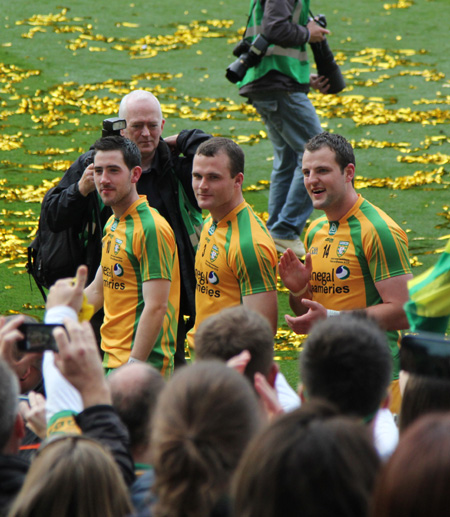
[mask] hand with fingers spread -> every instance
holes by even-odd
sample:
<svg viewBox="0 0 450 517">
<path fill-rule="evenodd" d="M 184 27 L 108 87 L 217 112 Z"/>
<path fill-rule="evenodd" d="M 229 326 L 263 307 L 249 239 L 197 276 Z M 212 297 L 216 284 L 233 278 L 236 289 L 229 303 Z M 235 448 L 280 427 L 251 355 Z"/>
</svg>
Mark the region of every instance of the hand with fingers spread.
<svg viewBox="0 0 450 517">
<path fill-rule="evenodd" d="M 103 369 L 99 352 L 93 329 L 89 322 L 80 323 L 65 318 L 64 322 L 66 330 L 59 328 L 54 330 L 54 335 L 60 353 L 55 354 L 55 364 L 62 374 L 80 393 L 85 408 L 91 406 L 101 404 L 111 404 L 111 395 L 105 380 Z"/>
<path fill-rule="evenodd" d="M 300 261 L 292 250 L 288 248 L 281 257 L 279 265 L 279 271 L 280 277 L 286 287 L 293 293 L 298 293 L 304 291 L 307 295 L 307 289 L 312 270 L 311 254 L 307 253 L 306 255 L 304 264 Z"/>
</svg>

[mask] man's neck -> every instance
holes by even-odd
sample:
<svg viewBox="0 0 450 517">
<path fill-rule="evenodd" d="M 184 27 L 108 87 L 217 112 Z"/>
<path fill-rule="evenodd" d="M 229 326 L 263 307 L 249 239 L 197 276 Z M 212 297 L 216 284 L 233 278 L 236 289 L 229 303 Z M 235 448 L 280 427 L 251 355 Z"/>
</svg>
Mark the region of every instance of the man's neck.
<svg viewBox="0 0 450 517">
<path fill-rule="evenodd" d="M 244 199 L 242 195 L 232 203 L 231 203 L 225 207 L 219 207 L 219 209 L 210 211 L 210 214 L 214 222 L 218 222 L 224 218 L 243 202 L 244 202 Z"/>
<path fill-rule="evenodd" d="M 139 195 L 136 191 L 134 194 L 130 196 L 127 200 L 122 203 L 119 204 L 111 207 L 113 211 L 114 215 L 115 218 L 120 219 L 120 218 L 130 207 L 133 204 L 139 199 Z"/>
<path fill-rule="evenodd" d="M 338 221 L 348 213 L 352 209 L 359 199 L 356 191 L 352 190 L 342 204 L 338 207 L 336 209 L 324 210 L 326 216 L 329 221 Z"/>
<path fill-rule="evenodd" d="M 141 157 L 141 163 L 142 161 L 141 167 L 142 165 L 142 170 L 145 171 L 149 170 L 151 167 L 156 154 L 156 150 L 150 155 Z"/>
</svg>

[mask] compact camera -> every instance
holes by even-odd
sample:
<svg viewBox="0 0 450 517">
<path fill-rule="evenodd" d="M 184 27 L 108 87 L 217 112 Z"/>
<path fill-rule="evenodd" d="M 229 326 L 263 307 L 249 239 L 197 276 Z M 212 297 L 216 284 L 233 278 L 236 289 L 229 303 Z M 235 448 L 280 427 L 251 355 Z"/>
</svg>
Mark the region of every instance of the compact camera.
<svg viewBox="0 0 450 517">
<path fill-rule="evenodd" d="M 24 323 L 17 328 L 23 334 L 24 339 L 17 342 L 17 349 L 22 352 L 42 352 L 49 350 L 56 352 L 58 351 L 57 345 L 53 334 L 53 330 L 58 327 L 65 328 L 64 325 L 58 324 L 32 323 Z"/>
<path fill-rule="evenodd" d="M 326 38 L 324 38 L 322 42 L 316 43 L 310 43 L 319 76 L 325 76 L 329 82 L 329 88 L 327 93 L 333 94 L 338 93 L 344 89 L 346 85 L 339 67 L 329 46 Z M 325 15 L 321 14 L 312 19 L 322 27 L 326 29 L 327 23 Z"/>
<path fill-rule="evenodd" d="M 102 131 L 102 137 L 112 136 L 121 134 L 120 132 L 127 127 L 126 120 L 117 117 L 113 117 L 115 118 L 111 118 L 103 120 Z"/>
<path fill-rule="evenodd" d="M 252 43 L 242 39 L 236 46 L 233 51 L 233 53 L 237 58 L 226 70 L 226 77 L 230 82 L 235 83 L 242 80 L 249 68 L 256 66 L 261 61 L 265 54 L 269 45 L 269 43 L 263 35 L 259 34 Z"/>
</svg>

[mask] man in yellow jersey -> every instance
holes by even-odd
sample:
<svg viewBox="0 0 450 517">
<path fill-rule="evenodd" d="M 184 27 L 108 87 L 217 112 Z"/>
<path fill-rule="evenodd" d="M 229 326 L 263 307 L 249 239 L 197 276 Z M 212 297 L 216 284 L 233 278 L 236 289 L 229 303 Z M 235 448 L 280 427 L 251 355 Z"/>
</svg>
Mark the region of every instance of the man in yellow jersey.
<svg viewBox="0 0 450 517">
<path fill-rule="evenodd" d="M 242 304 L 264 315 L 268 320 L 274 333 L 277 329 L 277 302 L 276 281 L 277 255 L 274 243 L 262 220 L 257 216 L 243 198 L 242 187 L 244 176 L 244 154 L 241 148 L 230 139 L 216 137 L 202 143 L 197 149 L 193 163 L 193 187 L 199 207 L 211 213 L 205 221 L 201 235 L 195 262 L 196 286 L 196 318 L 194 328 L 188 335 L 189 346 L 193 346 L 195 332 L 202 321 L 224 308 Z"/>
<path fill-rule="evenodd" d="M 106 369 L 116 368 L 127 362 L 147 361 L 167 376 L 173 371 L 173 358 L 176 344 L 180 281 L 178 258 L 174 234 L 166 220 L 154 209 L 150 207 L 146 198 L 137 193 L 136 184 L 142 173 L 140 151 L 134 142 L 119 136 L 101 138 L 94 145 L 94 177 L 96 188 L 104 204 L 112 208 L 113 214 L 106 224 L 103 238 L 101 263 L 94 280 L 85 290 L 88 300 L 96 311 L 104 307 L 105 316 L 101 331 L 101 346 L 105 353 L 103 363 Z"/>
<path fill-rule="evenodd" d="M 303 170 L 305 186 L 315 209 L 323 210 L 325 215 L 314 221 L 308 229 L 306 236 L 307 254 L 303 265 L 289 249 L 283 255 L 280 262 L 280 276 L 290 293 L 290 305 L 297 317 L 286 315 L 287 324 L 297 333 L 303 334 L 308 332 L 315 321 L 332 316 L 343 310 L 363 310 L 387 331 L 393 362 L 393 380 L 398 384 L 400 330 L 408 328 L 408 323 L 403 306 L 408 299 L 407 281 L 412 278 L 408 251 L 407 235 L 388 215 L 361 197 L 354 189 L 355 159 L 352 146 L 341 135 L 325 133 L 313 137 L 306 145 L 303 160 Z M 393 410 L 398 409 L 399 394 L 393 391 Z"/>
<path fill-rule="evenodd" d="M 192 188 L 192 160 L 198 145 L 212 136 L 198 129 L 182 130 L 178 135 L 162 138 L 165 123 L 160 102 L 149 90 L 133 90 L 121 99 L 118 116 L 126 121 L 127 126 L 120 134 L 136 143 L 141 153 L 142 174 L 137 184 L 138 193 L 146 196 L 150 206 L 156 209 L 169 223 L 175 235 L 180 265 L 180 312 L 178 324 L 178 344 L 175 357 L 175 367 L 185 364 L 184 349 L 186 332 L 193 324 L 195 313 L 195 281 L 194 270 L 195 254 L 202 222 L 201 211 L 197 205 Z M 52 236 L 54 232 L 66 232 L 72 236 L 81 234 L 77 258 L 72 255 L 72 264 L 65 264 L 65 273 L 61 276 L 61 271 L 53 269 L 52 274 L 57 278 L 74 275 L 77 264 L 86 264 L 89 268 L 89 281 L 93 280 L 101 259 L 101 242 L 104 225 L 111 215 L 111 209 L 99 202 L 95 187 L 92 158 L 94 150 L 90 148 L 72 164 L 56 187 L 51 189 L 44 198 L 41 213 L 48 227 L 48 235 Z M 94 318 L 99 321 L 100 313 Z M 74 273 L 69 273 L 72 266 Z M 187 321 L 183 316 L 190 316 Z"/>
</svg>

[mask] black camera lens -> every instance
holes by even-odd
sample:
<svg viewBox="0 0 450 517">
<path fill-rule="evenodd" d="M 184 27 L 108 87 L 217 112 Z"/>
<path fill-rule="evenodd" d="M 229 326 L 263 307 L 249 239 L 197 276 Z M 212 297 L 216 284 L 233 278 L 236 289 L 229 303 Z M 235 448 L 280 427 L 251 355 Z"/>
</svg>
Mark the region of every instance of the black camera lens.
<svg viewBox="0 0 450 517">
<path fill-rule="evenodd" d="M 243 79 L 249 68 L 256 66 L 261 60 L 265 54 L 269 45 L 269 43 L 262 34 L 259 34 L 250 46 L 247 42 L 247 46 L 248 50 L 240 55 L 226 70 L 226 77 L 230 82 L 235 83 Z M 239 48 L 245 48 L 244 44 L 242 47 L 238 45 L 234 50 L 235 53 Z"/>
<path fill-rule="evenodd" d="M 327 93 L 331 94 L 338 93 L 344 89 L 346 85 L 340 69 L 334 58 L 334 56 L 325 37 L 325 39 L 319 43 L 311 43 L 310 45 L 314 55 L 314 58 L 319 76 L 324 76 L 328 78 L 330 87 Z"/>
<path fill-rule="evenodd" d="M 231 64 L 226 70 L 226 77 L 230 82 L 235 83 L 243 79 L 249 67 L 246 61 L 241 58 L 239 58 Z"/>
</svg>

